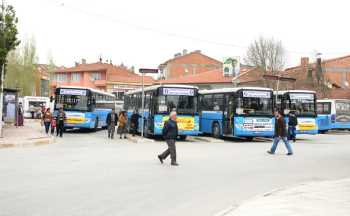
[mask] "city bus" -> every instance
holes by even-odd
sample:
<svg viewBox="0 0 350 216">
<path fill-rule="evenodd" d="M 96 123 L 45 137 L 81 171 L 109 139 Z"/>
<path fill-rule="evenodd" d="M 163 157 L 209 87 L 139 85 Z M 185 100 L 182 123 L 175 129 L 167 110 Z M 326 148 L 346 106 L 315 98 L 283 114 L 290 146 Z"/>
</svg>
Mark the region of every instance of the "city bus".
<svg viewBox="0 0 350 216">
<path fill-rule="evenodd" d="M 298 124 L 296 127 L 296 134 L 318 134 L 318 128 L 316 120 L 317 115 L 316 104 L 316 92 L 307 90 L 289 90 L 285 91 L 274 92 L 277 94 L 276 108 L 280 110 L 283 114 L 287 123 L 288 123 L 288 116 L 289 112 L 294 112 L 297 118 Z"/>
<path fill-rule="evenodd" d="M 346 129 L 350 130 L 350 100 L 344 99 L 323 99 L 321 100 L 317 100 L 317 112 L 318 114 L 317 119 L 318 129 L 320 133 L 324 133 L 332 129 Z"/>
<path fill-rule="evenodd" d="M 272 137 L 274 133 L 273 102 L 273 90 L 269 88 L 249 87 L 241 87 L 237 88 L 228 88 L 208 90 L 199 90 L 200 98 L 200 126 L 202 133 L 210 134 L 214 137 L 217 138 L 225 136 L 243 137 L 251 141 L 255 137 Z"/>
<path fill-rule="evenodd" d="M 177 121 L 179 132 L 179 138 L 186 139 L 186 136 L 195 136 L 199 134 L 198 100 L 198 88 L 193 86 L 181 85 L 157 85 L 144 88 L 144 135 L 147 137 L 151 135 L 157 136 L 162 135 L 162 130 L 164 122 L 168 120 L 171 111 L 177 111 Z M 142 115 L 142 89 L 138 89 L 127 92 L 124 97 L 124 110 L 127 111 L 129 119 L 134 111 L 137 111 L 141 117 Z M 138 130 L 140 133 L 142 125 L 141 119 L 139 119 Z"/>
<path fill-rule="evenodd" d="M 106 118 L 108 113 L 112 112 L 112 109 L 115 109 L 115 96 L 112 94 L 94 89 L 90 88 L 82 87 L 74 87 L 70 86 L 68 87 L 60 87 L 56 88 L 55 94 L 55 98 L 54 115 L 57 115 L 57 111 L 62 106 L 66 114 L 65 129 L 80 128 L 94 129 L 95 130 L 98 128 L 106 128 Z"/>
</svg>

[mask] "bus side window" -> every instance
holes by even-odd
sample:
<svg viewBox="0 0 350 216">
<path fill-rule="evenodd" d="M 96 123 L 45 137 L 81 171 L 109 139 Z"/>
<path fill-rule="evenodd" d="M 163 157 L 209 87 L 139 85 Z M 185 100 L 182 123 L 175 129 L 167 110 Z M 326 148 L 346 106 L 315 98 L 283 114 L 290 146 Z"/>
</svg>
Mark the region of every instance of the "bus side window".
<svg viewBox="0 0 350 216">
<path fill-rule="evenodd" d="M 216 111 L 220 111 L 224 109 L 224 95 L 222 94 L 214 94 L 213 105 L 213 110 Z"/>
</svg>

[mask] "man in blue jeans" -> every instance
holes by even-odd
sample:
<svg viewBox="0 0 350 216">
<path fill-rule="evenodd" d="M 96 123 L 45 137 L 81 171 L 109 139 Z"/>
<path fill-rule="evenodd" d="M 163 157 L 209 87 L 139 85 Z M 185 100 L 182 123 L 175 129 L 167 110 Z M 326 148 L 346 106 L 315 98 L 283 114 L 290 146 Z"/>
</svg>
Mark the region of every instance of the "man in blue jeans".
<svg viewBox="0 0 350 216">
<path fill-rule="evenodd" d="M 287 138 L 286 125 L 283 117 L 279 111 L 275 111 L 275 131 L 273 143 L 271 150 L 267 151 L 270 154 L 274 154 L 280 140 L 283 140 L 288 151 L 287 156 L 293 155 L 293 152 L 290 144 L 289 143 Z"/>
</svg>

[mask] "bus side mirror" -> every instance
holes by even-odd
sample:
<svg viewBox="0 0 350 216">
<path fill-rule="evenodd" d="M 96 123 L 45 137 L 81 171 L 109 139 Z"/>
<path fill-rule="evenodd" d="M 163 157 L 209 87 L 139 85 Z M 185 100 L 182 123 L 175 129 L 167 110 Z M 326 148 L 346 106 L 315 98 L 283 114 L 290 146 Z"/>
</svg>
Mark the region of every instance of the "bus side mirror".
<svg viewBox="0 0 350 216">
<path fill-rule="evenodd" d="M 52 96 L 50 96 L 50 102 L 53 102 L 54 101 L 54 97 Z"/>
</svg>

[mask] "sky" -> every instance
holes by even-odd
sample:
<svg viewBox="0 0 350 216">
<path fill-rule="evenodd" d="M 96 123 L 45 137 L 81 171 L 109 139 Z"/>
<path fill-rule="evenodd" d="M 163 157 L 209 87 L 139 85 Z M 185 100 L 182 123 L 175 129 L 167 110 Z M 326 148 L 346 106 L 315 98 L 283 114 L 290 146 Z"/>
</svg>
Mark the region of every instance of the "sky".
<svg viewBox="0 0 350 216">
<path fill-rule="evenodd" d="M 182 52 L 183 48 L 189 51 L 200 50 L 205 54 L 220 60 L 229 56 L 239 56 L 243 60 L 247 48 L 252 41 L 260 36 L 269 37 L 281 40 L 286 50 L 286 67 L 298 64 L 302 55 L 313 59 L 316 52 L 322 52 L 322 58 L 330 58 L 350 54 L 349 1 L 345 0 L 282 0 L 218 0 L 214 1 L 198 0 L 178 0 L 174 1 L 164 0 L 69 0 L 6 0 L 6 3 L 14 5 L 19 21 L 19 36 L 22 41 L 32 37 L 35 38 L 40 63 L 47 63 L 49 54 L 53 56 L 56 65 L 72 66 L 83 58 L 90 62 L 96 62 L 101 55 L 104 61 L 112 59 L 113 64 L 122 64 L 139 68 L 157 68 L 159 64 L 173 57 L 175 53 Z"/>
</svg>

